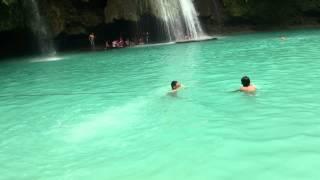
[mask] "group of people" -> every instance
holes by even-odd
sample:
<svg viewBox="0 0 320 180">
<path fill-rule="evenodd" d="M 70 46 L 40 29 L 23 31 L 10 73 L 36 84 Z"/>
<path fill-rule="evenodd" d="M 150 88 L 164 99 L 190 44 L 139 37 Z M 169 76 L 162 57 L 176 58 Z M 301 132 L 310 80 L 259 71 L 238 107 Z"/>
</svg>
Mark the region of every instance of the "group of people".
<svg viewBox="0 0 320 180">
<path fill-rule="evenodd" d="M 124 40 L 124 38 L 120 37 L 121 38 L 111 41 L 105 41 L 105 49 L 120 48 L 128 47 L 137 45 L 141 45 L 148 44 L 149 42 L 149 38 L 150 34 L 151 33 L 147 32 L 143 34 L 143 37 L 137 38 L 136 38 L 133 40 L 131 40 L 128 38 Z M 95 43 L 96 37 L 94 33 L 89 34 L 89 37 L 88 37 L 91 49 L 95 49 Z"/>
<path fill-rule="evenodd" d="M 105 47 L 106 49 L 117 48 L 122 48 L 129 47 L 137 45 L 144 45 L 145 43 L 144 39 L 143 38 L 139 38 L 138 40 L 131 41 L 128 39 L 124 40 L 121 36 L 119 39 L 120 40 L 113 40 L 112 42 L 108 41 L 105 42 Z"/>
<path fill-rule="evenodd" d="M 250 78 L 247 76 L 245 76 L 241 78 L 241 80 L 242 88 L 241 86 L 238 90 L 232 91 L 235 92 L 239 92 L 239 91 L 248 93 L 252 93 L 256 92 L 256 88 L 255 85 L 251 84 Z M 177 81 L 172 81 L 171 84 L 171 92 L 169 93 L 175 93 L 182 88 L 183 88 L 182 84 Z"/>
</svg>

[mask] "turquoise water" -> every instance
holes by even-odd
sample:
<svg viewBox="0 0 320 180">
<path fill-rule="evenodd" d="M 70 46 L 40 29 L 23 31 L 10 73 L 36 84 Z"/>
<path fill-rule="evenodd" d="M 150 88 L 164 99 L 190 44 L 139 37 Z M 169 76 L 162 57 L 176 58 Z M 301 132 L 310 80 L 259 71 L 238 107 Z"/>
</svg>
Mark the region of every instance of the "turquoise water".
<svg viewBox="0 0 320 180">
<path fill-rule="evenodd" d="M 217 41 L 126 49 L 105 52 L 69 54 L 63 54 L 53 59 L 37 58 L 33 57 L 0 62 L 0 109 L 1 115 L 0 122 L 0 179 L 83 180 L 91 179 L 100 180 L 168 180 L 231 179 L 246 180 L 250 179 L 261 180 L 305 179 L 318 180 L 320 176 L 318 169 L 320 165 L 320 53 L 319 30 L 261 33 L 223 37 Z M 255 95 L 229 92 L 240 87 L 240 77 L 248 74 L 258 89 Z M 187 87 L 179 92 L 177 97 L 166 96 L 171 80 L 179 80 Z M 282 35 L 287 36 L 286 40 L 279 39 Z"/>
</svg>

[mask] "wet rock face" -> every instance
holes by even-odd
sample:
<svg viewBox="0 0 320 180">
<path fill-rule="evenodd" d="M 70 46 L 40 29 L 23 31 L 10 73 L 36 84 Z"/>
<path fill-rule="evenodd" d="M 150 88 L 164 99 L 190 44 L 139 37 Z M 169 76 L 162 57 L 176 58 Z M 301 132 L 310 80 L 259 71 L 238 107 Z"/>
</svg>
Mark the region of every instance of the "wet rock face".
<svg viewBox="0 0 320 180">
<path fill-rule="evenodd" d="M 81 48 L 87 47 L 88 43 L 88 34 L 95 31 L 97 38 L 97 44 L 103 45 L 107 41 L 121 37 L 135 39 L 143 36 L 144 32 L 149 32 L 151 40 L 155 42 L 163 41 L 166 37 L 163 30 L 163 19 L 160 18 L 161 10 L 159 6 L 159 0 L 34 0 L 38 2 L 39 11 L 46 25 L 50 35 L 49 39 L 53 38 L 55 44 L 58 50 Z M 263 25 L 262 28 L 289 24 L 309 24 L 320 25 L 320 0 L 252 0 L 193 0 L 203 27 L 207 33 L 211 34 L 229 31 L 235 31 L 256 28 Z M 30 8 L 26 4 L 31 0 L 0 0 L 0 38 L 2 43 L 0 43 L 0 54 L 7 53 L 15 55 L 20 52 L 22 54 L 38 51 L 34 46 L 37 35 L 32 31 L 29 14 Z"/>
<path fill-rule="evenodd" d="M 130 21 L 137 22 L 145 15 L 148 15 L 153 16 L 157 18 L 160 18 L 160 8 L 155 5 L 157 0 L 107 0 L 107 5 L 105 9 L 105 23 L 111 23 L 116 20 L 120 20 L 121 19 Z"/>
<path fill-rule="evenodd" d="M 39 0 L 42 14 L 46 17 L 54 35 L 56 36 L 61 33 L 70 34 L 70 35 L 88 33 L 89 30 L 95 27 L 107 24 L 111 24 L 118 20 L 122 20 L 134 22 L 138 22 L 144 15 L 148 15 L 158 17 L 158 12 L 157 7 L 150 6 L 153 0 L 68 0 L 70 1 L 62 0 Z"/>
<path fill-rule="evenodd" d="M 88 33 L 92 28 L 112 23 L 118 20 L 125 20 L 133 22 L 137 22 L 146 14 L 151 15 L 155 17 L 159 17 L 159 7 L 154 7 L 149 4 L 158 0 L 37 0 L 41 14 L 47 21 L 47 23 L 52 32 L 53 36 L 55 37 L 62 33 L 67 35 L 84 34 Z M 289 22 L 294 18 L 301 19 L 306 16 L 315 16 L 319 19 L 320 9 L 320 0 L 309 0 L 305 1 L 295 0 L 284 0 L 280 1 L 270 0 L 194 0 L 196 7 L 204 25 L 214 22 L 216 24 L 225 24 L 231 21 L 238 21 L 238 19 L 256 23 L 262 23 L 267 22 L 271 23 L 277 20 L 283 20 L 277 23 Z M 0 32 L 13 30 L 27 27 L 25 14 L 28 10 L 23 7 L 24 0 L 0 0 Z"/>
<path fill-rule="evenodd" d="M 125 20 L 135 22 L 139 21 L 144 15 L 148 14 L 152 16 L 159 17 L 159 7 L 154 7 L 151 5 L 154 0 L 38 0 L 40 12 L 46 20 L 48 25 L 52 32 L 53 36 L 57 36 L 62 33 L 71 35 L 87 33 L 88 29 L 104 24 L 112 23 L 118 20 Z M 0 31 L 13 29 L 19 26 L 25 26 L 27 23 L 23 17 L 23 13 L 20 14 L 15 12 L 24 12 L 29 10 L 20 5 L 18 0 L 0 0 L 0 12 L 1 18 L 0 27 Z M 209 16 L 212 9 L 205 5 L 212 0 L 195 0 L 201 2 L 200 15 Z"/>
<path fill-rule="evenodd" d="M 23 27 L 24 25 L 24 18 L 23 13 L 21 10 L 21 4 L 20 4 L 15 0 L 0 0 L 0 31 L 6 31 Z"/>
<path fill-rule="evenodd" d="M 39 1 L 41 9 L 40 9 L 42 13 L 47 19 L 48 24 L 55 37 L 61 33 L 70 34 L 70 35 L 75 34 L 79 34 L 86 33 L 86 29 L 92 27 L 96 26 L 104 22 L 104 17 L 103 9 L 104 11 L 105 0 L 71 0 L 67 1 L 63 0 L 42 0 L 41 2 Z"/>
<path fill-rule="evenodd" d="M 137 0 L 109 0 L 105 9 L 105 23 L 112 23 L 114 20 L 121 19 L 133 21 L 138 21 L 139 17 L 140 17 L 138 11 L 138 4 Z"/>
<path fill-rule="evenodd" d="M 88 27 L 96 26 L 104 23 L 104 11 L 107 1 L 108 0 L 38 0 L 39 10 L 44 19 L 46 19 L 49 27 L 52 31 L 53 35 L 57 35 L 63 32 L 67 34 L 73 34 L 84 33 Z M 17 0 L 0 0 L 0 31 L 14 30 L 14 29 L 28 26 L 27 22 L 28 18 L 24 16 L 27 14 L 28 9 L 24 7 L 23 3 Z"/>
</svg>

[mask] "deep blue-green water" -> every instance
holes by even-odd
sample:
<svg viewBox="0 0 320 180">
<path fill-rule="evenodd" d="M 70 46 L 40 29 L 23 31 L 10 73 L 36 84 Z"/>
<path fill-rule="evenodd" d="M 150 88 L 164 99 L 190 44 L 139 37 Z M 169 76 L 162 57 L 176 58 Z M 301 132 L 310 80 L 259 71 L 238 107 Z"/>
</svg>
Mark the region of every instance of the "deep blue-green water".
<svg viewBox="0 0 320 180">
<path fill-rule="evenodd" d="M 34 57 L 8 60 L 0 62 L 0 179 L 51 180 L 171 180 L 246 180 L 250 179 L 259 180 L 316 180 L 320 179 L 320 46 L 320 31 L 316 30 L 261 33 L 223 37 L 216 41 L 147 47 L 88 53 L 61 54 L 54 58 Z M 240 78 L 247 74 L 258 89 L 255 95 L 229 92 L 240 88 Z M 166 95 L 172 80 L 178 80 L 187 87 L 179 92 L 176 97 Z"/>
</svg>

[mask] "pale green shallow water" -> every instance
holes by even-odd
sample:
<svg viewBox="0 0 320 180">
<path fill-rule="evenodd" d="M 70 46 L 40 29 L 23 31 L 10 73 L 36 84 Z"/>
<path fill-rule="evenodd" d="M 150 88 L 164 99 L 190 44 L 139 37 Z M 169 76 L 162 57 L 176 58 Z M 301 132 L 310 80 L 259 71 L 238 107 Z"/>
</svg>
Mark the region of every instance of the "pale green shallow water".
<svg viewBox="0 0 320 180">
<path fill-rule="evenodd" d="M 0 67 L 0 133 L 0 179 L 53 180 L 171 180 L 221 180 L 249 180 L 320 179 L 320 62 L 320 30 L 263 33 L 226 37 L 217 41 L 119 50 L 107 52 L 72 54 L 61 55 L 59 61 L 47 61 L 42 58 L 28 58 L 1 62 Z M 249 75 L 259 90 L 255 96 L 229 92 L 240 87 L 240 79 L 242 75 Z M 181 80 L 188 88 L 179 92 L 178 97 L 166 96 L 171 80 Z M 286 34 L 287 40 L 282 42 L 279 37 Z"/>
</svg>

